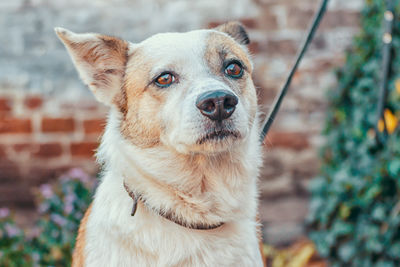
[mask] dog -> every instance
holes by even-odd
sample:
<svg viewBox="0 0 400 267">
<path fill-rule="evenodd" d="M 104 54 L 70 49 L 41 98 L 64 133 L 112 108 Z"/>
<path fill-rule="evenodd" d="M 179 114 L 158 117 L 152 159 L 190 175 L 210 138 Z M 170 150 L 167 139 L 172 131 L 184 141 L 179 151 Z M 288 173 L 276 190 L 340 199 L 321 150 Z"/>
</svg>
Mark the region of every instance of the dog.
<svg viewBox="0 0 400 267">
<path fill-rule="evenodd" d="M 96 156 L 102 167 L 101 181 L 96 191 L 93 201 L 81 222 L 73 255 L 73 266 L 263 266 L 258 240 L 257 205 L 257 179 L 262 159 L 261 144 L 259 140 L 260 126 L 256 90 L 252 80 L 253 65 L 248 51 L 249 37 L 243 26 L 238 22 L 229 22 L 212 29 L 197 30 L 184 33 L 165 33 L 157 34 L 139 43 L 133 43 L 114 37 L 92 33 L 78 34 L 62 28 L 55 28 L 56 32 L 68 51 L 81 78 L 99 101 L 109 107 L 108 121 Z"/>
</svg>

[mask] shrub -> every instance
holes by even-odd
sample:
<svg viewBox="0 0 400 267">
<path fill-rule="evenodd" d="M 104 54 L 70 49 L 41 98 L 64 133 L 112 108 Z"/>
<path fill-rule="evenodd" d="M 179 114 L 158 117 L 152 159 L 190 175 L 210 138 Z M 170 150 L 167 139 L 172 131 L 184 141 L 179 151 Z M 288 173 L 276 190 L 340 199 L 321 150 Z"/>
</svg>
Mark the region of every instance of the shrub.
<svg viewBox="0 0 400 267">
<path fill-rule="evenodd" d="M 72 250 L 74 246 L 79 223 L 91 200 L 92 193 L 94 190 L 95 180 L 79 169 L 73 169 L 52 184 L 44 184 L 35 192 L 40 219 L 36 222 L 33 236 L 29 236 L 14 224 L 12 217 L 6 209 L 0 209 L 0 266 L 12 267 L 13 266 L 70 266 L 71 262 Z"/>
<path fill-rule="evenodd" d="M 39 256 L 33 252 L 30 246 L 25 245 L 25 239 L 23 231 L 17 226 L 13 220 L 8 209 L 2 208 L 0 211 L 0 266 L 9 267 L 14 267 L 34 265 L 35 261 L 37 262 Z"/>
<path fill-rule="evenodd" d="M 361 16 L 361 33 L 355 39 L 352 47 L 347 55 L 345 65 L 337 71 L 338 86 L 335 90 L 331 90 L 329 96 L 330 105 L 325 132 L 327 144 L 322 150 L 322 166 L 320 176 L 311 183 L 311 197 L 309 224 L 311 228 L 310 237 L 315 243 L 321 255 L 328 258 L 333 266 L 376 266 L 400 266 L 400 133 L 396 123 L 400 114 L 400 22 L 397 16 L 394 24 L 392 61 L 389 85 L 389 93 L 386 105 L 385 120 L 391 127 L 389 136 L 386 143 L 382 145 L 376 142 L 374 128 L 377 122 L 377 102 L 382 70 L 382 56 L 383 16 L 385 9 L 384 0 L 367 0 Z M 400 0 L 395 0 L 396 13 L 400 15 Z"/>
</svg>

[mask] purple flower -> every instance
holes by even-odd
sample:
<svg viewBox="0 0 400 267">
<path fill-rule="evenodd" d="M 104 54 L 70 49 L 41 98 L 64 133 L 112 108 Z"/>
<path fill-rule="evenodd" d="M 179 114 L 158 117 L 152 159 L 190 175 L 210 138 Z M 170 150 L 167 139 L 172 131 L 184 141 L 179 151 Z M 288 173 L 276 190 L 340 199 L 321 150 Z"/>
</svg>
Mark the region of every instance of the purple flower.
<svg viewBox="0 0 400 267">
<path fill-rule="evenodd" d="M 74 178 L 76 178 L 84 183 L 89 182 L 90 178 L 90 176 L 81 169 L 79 168 L 72 168 L 68 173 L 68 175 Z"/>
<path fill-rule="evenodd" d="M 4 218 L 8 216 L 9 216 L 10 212 L 8 208 L 0 208 L 0 218 Z"/>
<path fill-rule="evenodd" d="M 39 213 L 43 214 L 43 213 L 47 212 L 49 208 L 49 204 L 47 203 L 41 203 L 38 208 Z"/>
<path fill-rule="evenodd" d="M 64 199 L 65 202 L 68 203 L 73 203 L 76 199 L 76 197 L 74 193 L 70 193 L 72 194 L 67 194 Z"/>
<path fill-rule="evenodd" d="M 68 194 L 64 197 L 64 213 L 68 214 L 69 215 L 73 210 L 73 204 L 77 198 L 76 199 L 76 195 L 72 192 Z"/>
<path fill-rule="evenodd" d="M 72 213 L 71 212 L 73 211 L 73 205 L 69 203 L 68 203 L 66 204 L 65 204 L 63 212 L 68 215 Z"/>
<path fill-rule="evenodd" d="M 61 226 L 65 226 L 66 222 L 66 220 L 61 216 L 57 214 L 51 214 L 50 217 L 57 225 Z"/>
<path fill-rule="evenodd" d="M 54 194 L 53 190 L 52 189 L 51 185 L 47 184 L 44 184 L 40 186 L 40 191 L 43 196 L 47 199 L 51 198 Z"/>
<path fill-rule="evenodd" d="M 9 237 L 13 237 L 17 236 L 20 232 L 20 230 L 15 226 L 7 223 L 4 227 L 5 231 L 6 229 L 7 234 Z"/>
</svg>

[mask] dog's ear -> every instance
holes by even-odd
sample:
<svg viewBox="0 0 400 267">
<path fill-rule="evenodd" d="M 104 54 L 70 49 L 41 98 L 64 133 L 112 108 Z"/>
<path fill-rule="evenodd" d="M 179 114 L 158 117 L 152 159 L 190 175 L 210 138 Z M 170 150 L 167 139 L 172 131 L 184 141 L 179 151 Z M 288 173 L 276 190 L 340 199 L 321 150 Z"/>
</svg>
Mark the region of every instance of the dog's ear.
<svg viewBox="0 0 400 267">
<path fill-rule="evenodd" d="M 249 37 L 244 27 L 241 23 L 236 21 L 231 21 L 233 22 L 228 22 L 218 26 L 214 29 L 225 33 L 226 33 L 232 37 L 239 43 L 243 45 L 247 45 L 251 42 L 250 41 Z"/>
<path fill-rule="evenodd" d="M 83 81 L 91 90 L 99 101 L 107 105 L 111 105 L 112 101 L 122 86 L 129 45 L 128 42 L 121 40 L 117 38 L 103 35 L 90 33 L 86 34 L 77 34 L 62 28 L 55 28 L 56 33 L 67 49 Z"/>
</svg>

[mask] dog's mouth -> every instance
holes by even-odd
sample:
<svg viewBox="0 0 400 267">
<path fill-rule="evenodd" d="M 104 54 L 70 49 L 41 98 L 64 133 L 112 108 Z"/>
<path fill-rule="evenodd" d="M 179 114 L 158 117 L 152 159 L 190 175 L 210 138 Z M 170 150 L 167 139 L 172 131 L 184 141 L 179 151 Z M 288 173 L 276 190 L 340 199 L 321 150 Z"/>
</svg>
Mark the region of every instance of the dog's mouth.
<svg viewBox="0 0 400 267">
<path fill-rule="evenodd" d="M 222 141 L 229 138 L 237 139 L 240 138 L 240 133 L 236 131 L 226 130 L 215 130 L 213 131 L 208 133 L 198 139 L 196 143 L 200 145 L 211 141 L 211 142 L 215 142 Z"/>
</svg>

